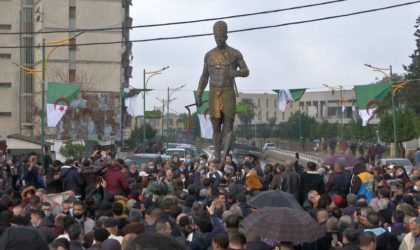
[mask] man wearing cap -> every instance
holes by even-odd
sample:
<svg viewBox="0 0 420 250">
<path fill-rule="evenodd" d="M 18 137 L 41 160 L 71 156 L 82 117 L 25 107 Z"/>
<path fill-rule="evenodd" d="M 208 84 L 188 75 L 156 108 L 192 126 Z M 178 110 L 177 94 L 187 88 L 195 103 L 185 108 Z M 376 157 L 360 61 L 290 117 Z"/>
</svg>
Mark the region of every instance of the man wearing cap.
<svg viewBox="0 0 420 250">
<path fill-rule="evenodd" d="M 220 163 L 221 161 L 221 153 L 222 139 L 224 136 L 224 155 L 228 154 L 230 149 L 233 138 L 233 126 L 235 115 L 236 101 L 235 84 L 235 77 L 248 77 L 249 71 L 241 53 L 237 50 L 231 47 L 226 44 L 227 37 L 227 24 L 223 21 L 219 21 L 214 24 L 213 30 L 215 39 L 217 46 L 205 54 L 203 71 L 199 83 L 197 91 L 197 105 L 201 106 L 202 102 L 201 98 L 210 78 L 209 107 L 209 113 L 213 130 L 213 140 L 215 151 L 215 160 Z M 223 124 L 224 135 L 220 132 Z"/>
<path fill-rule="evenodd" d="M 420 243 L 420 215 L 418 215 L 413 222 L 410 218 L 410 233 L 406 234 L 401 243 L 399 250 L 409 250 L 413 249 L 414 246 Z"/>
</svg>

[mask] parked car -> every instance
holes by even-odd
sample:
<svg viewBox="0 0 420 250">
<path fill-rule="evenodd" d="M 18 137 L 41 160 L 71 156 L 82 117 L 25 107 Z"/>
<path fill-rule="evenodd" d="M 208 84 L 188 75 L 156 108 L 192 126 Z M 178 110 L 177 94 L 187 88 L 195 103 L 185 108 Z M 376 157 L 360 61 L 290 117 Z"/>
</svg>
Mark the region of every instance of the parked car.
<svg viewBox="0 0 420 250">
<path fill-rule="evenodd" d="M 186 149 L 182 148 L 168 148 L 165 153 L 165 155 L 169 156 L 170 158 L 173 155 L 178 155 L 179 159 L 179 160 L 184 161 L 185 161 L 186 151 Z"/>
<path fill-rule="evenodd" d="M 264 151 L 271 149 L 276 149 L 276 144 L 272 143 L 265 143 L 262 149 Z"/>
<path fill-rule="evenodd" d="M 406 170 L 407 174 L 411 175 L 411 170 L 413 169 L 413 165 L 412 164 L 408 159 L 402 158 L 383 158 L 378 161 L 378 165 L 382 167 L 386 165 L 388 165 L 392 167 L 397 166 L 403 166 Z"/>
</svg>

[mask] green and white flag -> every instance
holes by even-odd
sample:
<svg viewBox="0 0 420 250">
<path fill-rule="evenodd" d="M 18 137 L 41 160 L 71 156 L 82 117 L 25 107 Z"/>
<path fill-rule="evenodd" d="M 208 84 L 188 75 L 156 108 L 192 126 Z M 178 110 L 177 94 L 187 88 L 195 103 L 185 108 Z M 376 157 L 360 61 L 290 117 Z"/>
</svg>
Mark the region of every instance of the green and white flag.
<svg viewBox="0 0 420 250">
<path fill-rule="evenodd" d="M 278 100 L 279 110 L 283 112 L 287 109 L 286 108 L 287 104 L 292 103 L 298 101 L 302 97 L 306 90 L 307 89 L 282 89 L 278 90 L 272 90 L 278 94 Z"/>
<path fill-rule="evenodd" d="M 47 127 L 55 127 L 62 118 L 66 112 L 69 107 L 70 102 L 74 99 L 80 90 L 80 86 L 77 84 L 58 83 L 54 82 L 48 82 L 47 99 Z"/>
<path fill-rule="evenodd" d="M 378 83 L 374 84 L 354 86 L 356 97 L 356 102 L 358 110 L 359 116 L 361 117 L 363 126 L 366 126 L 371 117 L 376 113 L 378 106 L 382 103 L 384 99 L 388 94 L 390 90 L 391 84 L 389 83 Z"/>
<path fill-rule="evenodd" d="M 208 101 L 207 101 L 209 97 L 209 93 L 208 91 L 204 91 L 202 95 L 201 99 L 203 103 L 199 108 L 197 105 L 197 113 L 200 125 L 201 136 L 202 138 L 211 139 L 213 135 L 213 131 L 209 113 L 207 114 L 209 106 Z"/>
<path fill-rule="evenodd" d="M 121 96 L 124 98 L 124 102 L 127 109 L 127 113 L 134 117 L 137 116 L 143 115 L 142 106 L 142 100 L 139 94 L 141 93 L 142 89 L 138 89 L 130 87 L 131 88 L 123 88 L 121 91 Z"/>
</svg>

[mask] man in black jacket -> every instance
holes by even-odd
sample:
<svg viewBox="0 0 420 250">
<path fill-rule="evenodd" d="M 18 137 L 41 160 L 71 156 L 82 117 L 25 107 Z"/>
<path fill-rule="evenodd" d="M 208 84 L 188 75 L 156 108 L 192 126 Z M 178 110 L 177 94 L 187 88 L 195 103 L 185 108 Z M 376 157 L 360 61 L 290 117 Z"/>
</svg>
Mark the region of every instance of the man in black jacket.
<svg viewBox="0 0 420 250">
<path fill-rule="evenodd" d="M 48 220 L 45 216 L 45 213 L 41 210 L 32 210 L 31 213 L 31 222 L 34 228 L 38 230 L 49 245 L 57 236 L 54 231 L 52 222 Z"/>
<path fill-rule="evenodd" d="M 300 200 L 302 205 L 306 200 L 309 192 L 310 191 L 315 189 L 318 193 L 320 195 L 324 193 L 324 185 L 323 178 L 316 170 L 316 163 L 312 162 L 308 162 L 307 165 L 308 171 L 302 173 L 301 176 L 301 198 Z"/>
<path fill-rule="evenodd" d="M 48 245 L 44 237 L 41 236 L 40 232 L 32 227 L 26 226 L 18 226 L 16 227 L 11 227 L 7 228 L 5 232 L 1 235 L 0 242 L 0 249 L 17 250 L 27 249 L 36 250 L 49 250 Z"/>
<path fill-rule="evenodd" d="M 339 159 L 336 164 L 334 168 L 334 171 L 329 180 L 327 184 L 327 189 L 330 194 L 337 194 L 345 198 L 346 196 L 349 192 L 350 182 L 350 178 L 345 172 L 345 160 L 343 159 Z"/>
<path fill-rule="evenodd" d="M 299 201 L 300 195 L 300 191 L 299 191 L 301 179 L 299 173 L 298 173 L 294 170 L 294 166 L 292 162 L 290 161 L 286 161 L 285 164 L 285 170 L 282 174 L 282 187 L 281 189 L 285 192 L 287 192 L 293 195 L 297 201 Z"/>
</svg>

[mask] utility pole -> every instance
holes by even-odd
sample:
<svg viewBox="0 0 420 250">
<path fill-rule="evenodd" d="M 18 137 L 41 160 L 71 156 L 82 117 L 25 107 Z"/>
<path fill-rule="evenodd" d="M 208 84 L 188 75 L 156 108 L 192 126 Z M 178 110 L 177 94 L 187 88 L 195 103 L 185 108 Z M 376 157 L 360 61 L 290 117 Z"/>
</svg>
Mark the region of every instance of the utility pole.
<svg viewBox="0 0 420 250">
<path fill-rule="evenodd" d="M 395 94 L 398 88 L 398 86 L 394 91 L 394 85 L 393 87 L 394 82 L 392 80 L 392 65 L 389 66 L 389 68 L 381 68 L 375 67 L 369 64 L 363 64 L 366 66 L 373 69 L 373 71 L 377 71 L 382 73 L 386 77 L 388 77 L 388 82 L 390 83 L 391 87 L 391 92 L 392 112 L 393 128 L 394 148 L 394 156 L 397 157 L 398 155 L 398 141 L 396 124 L 396 120 L 395 101 Z M 389 71 L 389 74 L 386 73 L 386 71 Z"/>
<path fill-rule="evenodd" d="M 146 86 L 146 71 L 147 70 L 143 69 L 143 90 L 144 88 L 143 97 L 143 143 L 144 147 L 143 152 L 146 153 L 146 146 L 147 148 L 146 141 L 146 118 L 145 114 L 146 106 L 146 90 L 145 92 Z"/>
<path fill-rule="evenodd" d="M 147 147 L 146 140 L 146 118 L 145 114 L 146 108 L 146 92 L 152 90 L 150 89 L 146 89 L 147 84 L 150 79 L 154 76 L 160 74 L 161 74 L 161 72 L 169 68 L 169 66 L 168 66 L 156 71 L 146 72 L 145 68 L 143 71 L 143 96 L 144 100 L 143 105 L 143 137 L 144 151 L 146 151 L 146 145 Z M 147 79 L 146 80 L 146 75 L 151 75 L 147 77 Z"/>
<path fill-rule="evenodd" d="M 46 55 L 45 46 L 45 39 L 43 39 L 42 44 L 42 70 L 41 91 L 41 96 L 42 94 L 41 101 L 41 134 L 40 138 L 41 150 L 41 164 L 44 168 L 47 166 L 44 166 L 45 160 L 45 86 L 46 60 L 45 53 Z"/>
<path fill-rule="evenodd" d="M 343 91 L 343 86 L 341 85 L 339 85 L 340 89 L 340 96 L 341 112 L 341 116 L 340 133 L 340 144 L 342 140 L 343 141 L 344 137 L 343 139 L 343 131 L 344 123 L 343 125 L 344 119 L 344 108 Z"/>
<path fill-rule="evenodd" d="M 390 65 L 389 68 L 389 72 L 390 72 L 388 80 L 391 85 L 391 93 L 392 109 L 393 127 L 394 146 L 395 153 L 395 157 L 398 157 L 398 142 L 397 138 L 396 121 L 395 102 L 395 94 L 392 85 L 392 65 Z M 404 157 L 406 156 L 401 156 Z"/>
</svg>

